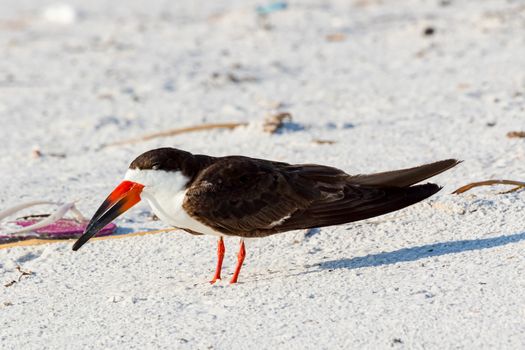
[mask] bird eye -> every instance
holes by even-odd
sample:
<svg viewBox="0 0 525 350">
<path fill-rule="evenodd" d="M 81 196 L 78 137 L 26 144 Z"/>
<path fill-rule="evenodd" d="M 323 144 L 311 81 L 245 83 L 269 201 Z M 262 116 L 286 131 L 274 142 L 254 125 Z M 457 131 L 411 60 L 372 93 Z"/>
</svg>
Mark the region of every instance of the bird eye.
<svg viewBox="0 0 525 350">
<path fill-rule="evenodd" d="M 158 170 L 160 168 L 160 164 L 159 163 L 155 163 L 154 165 L 153 163 L 152 169 L 154 170 Z"/>
</svg>

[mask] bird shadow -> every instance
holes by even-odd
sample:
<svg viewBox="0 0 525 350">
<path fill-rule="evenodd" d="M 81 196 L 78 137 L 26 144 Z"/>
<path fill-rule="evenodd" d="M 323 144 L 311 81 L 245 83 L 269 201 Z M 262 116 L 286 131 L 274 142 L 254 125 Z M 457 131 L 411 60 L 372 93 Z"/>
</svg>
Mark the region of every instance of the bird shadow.
<svg viewBox="0 0 525 350">
<path fill-rule="evenodd" d="M 354 269 L 366 267 L 374 267 L 394 264 L 402 262 L 409 262 L 432 257 L 471 251 L 487 249 L 506 245 L 519 242 L 525 240 L 525 232 L 514 234 L 506 235 L 490 238 L 443 242 L 401 249 L 389 252 L 384 252 L 358 257 L 326 261 L 316 264 L 321 270 L 348 269 Z"/>
</svg>

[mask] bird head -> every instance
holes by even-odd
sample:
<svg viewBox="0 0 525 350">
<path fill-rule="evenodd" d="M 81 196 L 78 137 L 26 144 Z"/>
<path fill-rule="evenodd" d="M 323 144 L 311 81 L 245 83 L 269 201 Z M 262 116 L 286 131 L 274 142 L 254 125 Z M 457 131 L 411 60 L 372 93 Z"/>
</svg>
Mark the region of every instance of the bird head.
<svg viewBox="0 0 525 350">
<path fill-rule="evenodd" d="M 154 196 L 160 192 L 168 193 L 184 188 L 190 180 L 186 173 L 191 168 L 193 157 L 191 153 L 172 148 L 160 148 L 143 153 L 131 163 L 123 181 L 113 190 L 100 206 L 88 224 L 83 234 L 73 245 L 73 251 L 77 250 L 113 220 L 141 201 L 142 197 Z"/>
</svg>

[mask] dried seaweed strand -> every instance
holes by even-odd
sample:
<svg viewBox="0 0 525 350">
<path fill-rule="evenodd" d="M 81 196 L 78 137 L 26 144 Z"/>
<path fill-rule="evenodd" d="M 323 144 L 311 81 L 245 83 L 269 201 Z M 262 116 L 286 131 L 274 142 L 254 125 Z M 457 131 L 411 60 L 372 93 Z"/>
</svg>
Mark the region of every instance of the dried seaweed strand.
<svg viewBox="0 0 525 350">
<path fill-rule="evenodd" d="M 34 238 L 36 239 L 31 239 L 19 241 L 8 243 L 0 244 L 0 250 L 14 247 L 25 246 L 29 246 L 46 244 L 55 243 L 72 242 L 72 239 L 56 239 Z M 115 235 L 96 237 L 92 238 L 90 241 L 110 240 L 141 236 L 160 233 L 164 232 L 175 231 L 175 228 L 169 228 L 167 229 L 162 229 L 150 231 L 143 231 L 126 234 L 118 235 L 120 234 Z"/>
<path fill-rule="evenodd" d="M 33 272 L 28 270 L 29 271 L 25 271 L 19 266 L 16 267 L 16 268 L 19 273 L 20 271 L 20 274 L 18 278 L 18 282 L 20 282 L 23 276 L 30 276 L 34 273 Z"/>
<path fill-rule="evenodd" d="M 249 123 L 243 122 L 233 122 L 231 123 L 221 123 L 205 124 L 181 128 L 172 129 L 164 131 L 148 134 L 141 137 L 133 138 L 119 141 L 111 143 L 104 145 L 104 147 L 121 145 L 128 144 L 132 144 L 146 141 L 157 138 L 174 136 L 180 134 L 200 131 L 214 129 L 233 129 L 241 126 L 245 126 Z"/>
<path fill-rule="evenodd" d="M 508 138 L 525 138 L 525 131 L 510 131 L 512 132 L 508 132 L 507 135 Z"/>
<path fill-rule="evenodd" d="M 508 185 L 512 185 L 517 186 L 509 191 L 505 192 L 502 193 L 507 193 L 516 191 L 520 189 L 525 188 L 525 182 L 510 180 L 488 180 L 486 181 L 476 182 L 468 184 L 457 189 L 452 193 L 455 194 L 460 194 L 470 190 L 473 188 L 483 186 L 487 186 L 499 184 Z"/>
</svg>

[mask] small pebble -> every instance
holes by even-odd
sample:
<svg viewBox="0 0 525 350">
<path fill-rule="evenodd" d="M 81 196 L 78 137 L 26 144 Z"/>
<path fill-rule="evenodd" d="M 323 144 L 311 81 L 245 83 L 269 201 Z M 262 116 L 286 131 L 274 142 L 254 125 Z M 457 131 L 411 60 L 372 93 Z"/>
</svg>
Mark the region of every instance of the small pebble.
<svg viewBox="0 0 525 350">
<path fill-rule="evenodd" d="M 423 33 L 425 37 L 426 36 L 431 36 L 435 34 L 435 29 L 432 27 L 428 27 L 426 28 L 425 28 Z"/>
</svg>

